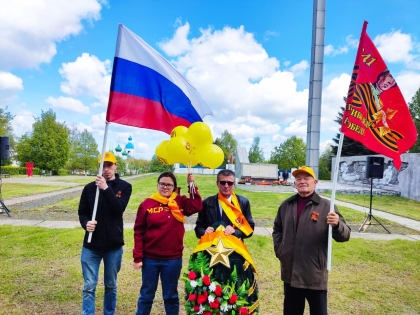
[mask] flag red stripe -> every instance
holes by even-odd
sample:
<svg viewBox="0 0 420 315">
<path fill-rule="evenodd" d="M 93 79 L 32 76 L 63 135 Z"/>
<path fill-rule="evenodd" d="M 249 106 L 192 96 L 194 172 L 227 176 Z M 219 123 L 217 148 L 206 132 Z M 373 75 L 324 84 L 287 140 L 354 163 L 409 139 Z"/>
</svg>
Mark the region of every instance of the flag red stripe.
<svg viewBox="0 0 420 315">
<path fill-rule="evenodd" d="M 109 122 L 125 125 L 143 128 L 163 131 L 169 134 L 174 127 L 181 125 L 188 127 L 192 124 L 189 121 L 174 115 L 166 111 L 160 103 L 149 99 L 137 96 L 111 91 L 109 101 L 114 106 L 109 106 L 106 119 Z"/>
</svg>

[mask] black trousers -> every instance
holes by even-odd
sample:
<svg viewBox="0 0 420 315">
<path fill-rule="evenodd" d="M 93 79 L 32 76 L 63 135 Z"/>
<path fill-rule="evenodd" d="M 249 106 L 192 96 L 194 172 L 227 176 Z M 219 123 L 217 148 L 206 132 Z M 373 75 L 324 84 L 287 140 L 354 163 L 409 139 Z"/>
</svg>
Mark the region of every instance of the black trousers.
<svg viewBox="0 0 420 315">
<path fill-rule="evenodd" d="M 305 299 L 307 300 L 310 308 L 310 315 L 327 315 L 327 290 L 317 290 L 297 288 L 291 287 L 289 283 L 284 283 L 284 306 L 283 315 L 300 315 L 304 314 L 305 303 Z"/>
</svg>

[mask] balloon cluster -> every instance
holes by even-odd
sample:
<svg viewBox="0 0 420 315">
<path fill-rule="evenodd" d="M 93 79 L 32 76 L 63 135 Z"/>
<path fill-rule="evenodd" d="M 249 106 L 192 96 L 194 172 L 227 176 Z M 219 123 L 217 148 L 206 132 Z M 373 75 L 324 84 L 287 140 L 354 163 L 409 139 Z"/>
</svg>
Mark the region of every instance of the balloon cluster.
<svg viewBox="0 0 420 315">
<path fill-rule="evenodd" d="M 223 163 L 224 155 L 222 149 L 213 143 L 213 138 L 209 128 L 204 122 L 195 122 L 188 128 L 184 126 L 178 126 L 173 129 L 170 134 L 171 138 L 160 143 L 155 150 L 155 154 L 160 161 L 166 164 L 180 163 L 190 168 L 196 165 L 200 165 L 207 168 L 217 168 Z"/>
</svg>

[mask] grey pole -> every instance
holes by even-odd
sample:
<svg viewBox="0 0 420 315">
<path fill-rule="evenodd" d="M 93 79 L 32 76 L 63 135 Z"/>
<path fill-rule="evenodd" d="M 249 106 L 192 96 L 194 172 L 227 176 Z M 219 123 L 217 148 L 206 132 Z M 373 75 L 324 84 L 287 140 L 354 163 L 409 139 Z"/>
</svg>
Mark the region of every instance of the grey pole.
<svg viewBox="0 0 420 315">
<path fill-rule="evenodd" d="M 308 113 L 307 130 L 307 139 L 306 143 L 307 147 L 306 154 L 306 165 L 313 169 L 317 178 L 318 178 L 318 172 L 320 133 L 321 104 L 322 92 L 323 63 L 324 51 L 325 23 L 325 16 L 326 0 L 314 0 L 313 9 L 312 45 L 311 52 L 310 82 L 309 87 Z"/>
</svg>

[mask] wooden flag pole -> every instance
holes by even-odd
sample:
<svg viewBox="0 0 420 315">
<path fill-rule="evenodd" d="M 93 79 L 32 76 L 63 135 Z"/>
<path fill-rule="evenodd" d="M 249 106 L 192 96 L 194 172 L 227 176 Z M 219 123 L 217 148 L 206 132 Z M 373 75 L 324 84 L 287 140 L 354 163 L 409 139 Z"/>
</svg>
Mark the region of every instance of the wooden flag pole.
<svg viewBox="0 0 420 315">
<path fill-rule="evenodd" d="M 336 186 L 338 178 L 339 163 L 341 155 L 342 147 L 343 143 L 344 135 L 341 131 L 340 135 L 335 164 L 334 169 L 333 183 L 330 202 L 330 211 L 328 212 L 334 212 L 335 195 L 336 191 Z M 331 266 L 332 244 L 332 227 L 333 226 L 329 225 L 328 230 L 328 241 L 327 262 L 327 270 L 329 271 L 331 270 Z"/>
<path fill-rule="evenodd" d="M 98 176 L 102 176 L 104 160 L 104 155 L 107 141 L 108 129 L 110 123 L 106 121 L 103 143 L 102 148 L 101 159 L 98 174 Z M 92 221 L 94 221 L 96 217 L 98 203 L 99 197 L 99 187 L 97 186 L 95 198 L 93 211 L 92 216 Z M 93 232 L 89 232 L 87 243 L 91 243 Z"/>
</svg>

